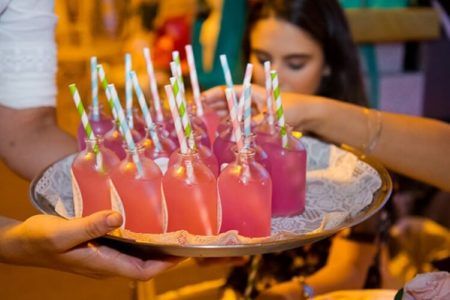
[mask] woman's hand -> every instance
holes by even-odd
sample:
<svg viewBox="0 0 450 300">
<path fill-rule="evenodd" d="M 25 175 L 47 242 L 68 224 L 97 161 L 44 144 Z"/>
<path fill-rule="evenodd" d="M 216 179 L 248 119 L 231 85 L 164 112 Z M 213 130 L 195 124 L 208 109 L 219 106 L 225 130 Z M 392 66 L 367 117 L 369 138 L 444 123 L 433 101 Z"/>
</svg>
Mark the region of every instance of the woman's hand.
<svg viewBox="0 0 450 300">
<path fill-rule="evenodd" d="M 108 247 L 91 243 L 91 240 L 104 235 L 119 227 L 123 221 L 121 215 L 112 211 L 102 211 L 83 218 L 67 220 L 54 216 L 46 215 L 35 215 L 22 223 L 0 218 L 0 262 L 51 268 L 96 278 L 103 278 L 115 276 L 120 276 L 138 280 L 147 280 L 176 264 L 176 259 L 160 260 L 144 260 L 121 253 Z"/>
<path fill-rule="evenodd" d="M 323 104 L 324 99 L 320 97 L 309 95 L 305 95 L 290 93 L 282 93 L 281 95 L 286 122 L 297 130 L 306 131 L 314 131 L 316 126 L 320 123 L 319 119 L 323 111 Z M 228 115 L 228 107 L 227 105 L 224 86 L 219 86 L 210 89 L 202 93 L 202 99 L 206 105 L 215 110 L 222 117 Z M 264 87 L 253 84 L 252 87 L 252 96 L 253 106 L 259 114 L 266 111 L 266 92 Z M 237 85 L 235 89 L 238 99 L 242 92 L 242 85 Z"/>
</svg>

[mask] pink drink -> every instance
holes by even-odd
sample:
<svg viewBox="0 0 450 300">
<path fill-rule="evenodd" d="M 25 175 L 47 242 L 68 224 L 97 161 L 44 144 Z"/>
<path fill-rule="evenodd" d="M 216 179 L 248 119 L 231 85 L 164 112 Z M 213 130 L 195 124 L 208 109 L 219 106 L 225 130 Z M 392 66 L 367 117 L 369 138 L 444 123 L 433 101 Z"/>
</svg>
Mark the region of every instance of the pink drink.
<svg viewBox="0 0 450 300">
<path fill-rule="evenodd" d="M 89 121 L 93 130 L 95 136 L 99 136 L 102 137 L 113 127 L 112 123 L 112 119 L 107 115 L 103 113 L 100 105 L 100 115 L 96 119 L 92 114 L 92 107 L 91 107 L 88 115 Z M 85 142 L 86 136 L 84 128 L 82 124 L 80 124 L 77 131 L 77 135 L 78 145 L 80 150 L 85 150 L 86 146 Z"/>
<path fill-rule="evenodd" d="M 176 161 L 167 171 L 163 178 L 163 187 L 167 205 L 168 213 L 168 232 L 182 230 L 186 230 L 192 234 L 205 235 L 212 235 L 217 234 L 218 229 L 217 218 L 218 212 L 217 183 L 216 178 L 206 165 L 201 160 L 197 152 L 193 152 L 186 154 L 182 154 L 178 152 Z"/>
<path fill-rule="evenodd" d="M 93 150 L 94 144 L 93 140 L 86 139 L 85 144 L 87 145 L 86 149 L 79 153 L 74 160 L 72 164 L 72 170 L 77 182 L 81 193 L 83 210 L 82 208 L 82 216 L 87 216 L 98 211 L 111 209 L 109 178 L 109 171 L 120 163 L 120 162 L 116 155 L 110 150 L 103 146 L 101 139 L 98 140 L 100 152 L 102 156 L 103 169 L 97 171 L 96 164 L 96 156 Z"/>
<path fill-rule="evenodd" d="M 156 134 L 158 135 L 159 139 L 162 149 L 156 149 L 154 142 L 149 138 L 149 134 L 146 134 L 146 137 L 141 140 L 140 143 L 144 148 L 144 155 L 148 158 L 155 160 L 162 157 L 169 158 L 173 152 L 177 149 L 177 145 L 169 138 L 167 133 L 163 127 L 159 125 L 156 125 Z"/>
<path fill-rule="evenodd" d="M 161 188 L 162 173 L 157 165 L 151 160 L 143 156 L 143 149 L 138 149 L 139 156 L 143 169 L 143 176 L 139 177 L 137 167 L 132 158 L 131 153 L 127 153 L 127 158 L 112 170 L 110 175 L 114 186 L 121 199 L 124 211 L 125 223 L 125 228 L 131 231 L 141 233 L 163 233 L 164 229 L 163 198 Z"/>
<path fill-rule="evenodd" d="M 303 145 L 299 140 L 292 136 L 291 132 L 288 128 L 288 146 L 285 150 L 281 145 L 281 138 L 279 134 L 279 129 L 277 129 L 276 139 L 263 145 L 264 148 L 268 154 L 271 164 L 271 170 L 273 189 L 272 216 L 288 216 L 297 215 L 303 213 L 305 208 L 306 186 L 306 168 L 307 156 L 306 151 Z"/>
<path fill-rule="evenodd" d="M 215 139 L 217 135 L 217 130 L 219 126 L 220 122 L 220 118 L 217 113 L 213 110 L 206 106 L 205 105 L 204 111 L 204 115 L 201 117 L 206 126 L 208 135 L 209 137 L 210 143 L 213 144 Z"/>
<path fill-rule="evenodd" d="M 212 172 L 215 176 L 217 178 L 219 174 L 219 166 L 217 158 L 211 150 L 202 144 L 200 143 L 201 135 L 194 133 L 195 135 L 197 151 L 201 160 L 205 163 L 205 164 Z M 169 166 L 171 166 L 178 161 L 178 152 L 180 151 L 174 151 L 170 157 L 169 162 Z"/>
<path fill-rule="evenodd" d="M 276 125 L 270 125 L 267 120 L 268 116 L 266 113 L 265 116 L 262 122 L 255 128 L 256 136 L 256 142 L 262 146 L 263 146 L 263 149 L 266 143 L 274 141 L 277 137 L 277 132 L 275 126 Z"/>
<path fill-rule="evenodd" d="M 249 149 L 236 154 L 236 160 L 225 168 L 220 175 L 218 179 L 218 186 L 222 207 L 222 221 L 221 232 L 226 232 L 230 230 L 237 230 L 240 235 L 251 237 L 260 237 L 269 236 L 271 232 L 271 205 L 272 185 L 270 176 L 263 166 L 255 161 L 255 150 Z"/>
<path fill-rule="evenodd" d="M 234 148 L 236 143 L 232 139 L 232 130 L 230 126 L 229 128 L 224 131 L 217 137 L 213 146 L 213 151 L 217 158 L 221 170 L 224 166 L 224 164 L 229 164 L 235 160 Z M 266 170 L 270 172 L 270 161 L 266 152 L 260 146 L 255 143 L 255 135 L 251 135 L 249 138 L 249 142 L 255 151 L 255 157 L 256 161 L 262 165 Z"/>
<path fill-rule="evenodd" d="M 201 135 L 201 137 L 200 142 L 205 146 L 211 149 L 211 143 L 208 134 L 208 130 L 204 121 L 200 118 L 194 115 L 190 115 L 190 118 L 193 131 L 196 132 Z"/>
<path fill-rule="evenodd" d="M 126 156 L 126 152 L 123 146 L 123 139 L 122 135 L 119 130 L 119 126 L 117 126 L 114 122 L 114 124 L 113 128 L 104 135 L 104 146 L 114 152 L 120 160 L 124 160 Z M 132 135 L 133 139 L 136 143 L 143 139 L 142 138 L 142 137 L 136 130 L 132 129 Z"/>
<path fill-rule="evenodd" d="M 145 122 L 144 120 L 139 113 L 137 108 L 133 108 L 133 128 L 139 133 L 141 137 L 143 137 L 145 136 L 147 131 Z"/>
</svg>

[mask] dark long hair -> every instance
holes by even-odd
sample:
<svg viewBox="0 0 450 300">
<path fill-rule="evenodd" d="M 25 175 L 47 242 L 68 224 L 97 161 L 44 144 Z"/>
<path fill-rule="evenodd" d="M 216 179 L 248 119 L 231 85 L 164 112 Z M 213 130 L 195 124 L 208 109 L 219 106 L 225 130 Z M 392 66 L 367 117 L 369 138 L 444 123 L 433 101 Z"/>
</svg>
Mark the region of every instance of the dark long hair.
<svg viewBox="0 0 450 300">
<path fill-rule="evenodd" d="M 248 56 L 250 52 L 250 33 L 257 22 L 262 19 L 273 17 L 283 20 L 296 26 L 309 33 L 321 46 L 323 50 L 326 65 L 330 68 L 330 74 L 323 77 L 321 84 L 319 88 L 318 95 L 332 98 L 360 105 L 367 106 L 367 98 L 364 91 L 358 56 L 344 13 L 337 0 L 261 0 L 259 1 L 253 1 L 249 15 L 247 32 L 244 47 Z"/>
</svg>

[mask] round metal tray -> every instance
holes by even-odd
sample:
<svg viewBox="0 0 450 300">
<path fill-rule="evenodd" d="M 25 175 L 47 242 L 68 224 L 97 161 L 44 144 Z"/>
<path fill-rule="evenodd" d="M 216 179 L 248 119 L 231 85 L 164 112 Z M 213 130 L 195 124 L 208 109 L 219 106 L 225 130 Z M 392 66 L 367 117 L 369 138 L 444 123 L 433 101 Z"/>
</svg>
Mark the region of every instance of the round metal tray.
<svg viewBox="0 0 450 300">
<path fill-rule="evenodd" d="M 308 244 L 313 243 L 330 236 L 342 229 L 354 226 L 369 218 L 382 208 L 390 196 L 392 189 L 392 182 L 388 172 L 380 163 L 373 159 L 364 156 L 350 148 L 344 146 L 344 150 L 352 152 L 357 155 L 359 159 L 365 162 L 374 168 L 378 173 L 382 182 L 381 187 L 374 193 L 372 203 L 365 209 L 336 228 L 315 233 L 295 236 L 295 237 L 282 240 L 249 244 L 217 245 L 191 245 L 187 246 L 163 244 L 146 243 L 107 234 L 103 237 L 97 239 L 96 242 L 106 245 L 125 253 L 145 259 L 168 256 L 195 257 L 228 257 L 249 255 L 283 251 L 299 247 Z M 30 196 L 33 204 L 41 213 L 59 216 L 54 207 L 46 198 L 36 192 L 36 184 L 50 166 L 41 172 L 32 182 L 30 188 Z"/>
</svg>

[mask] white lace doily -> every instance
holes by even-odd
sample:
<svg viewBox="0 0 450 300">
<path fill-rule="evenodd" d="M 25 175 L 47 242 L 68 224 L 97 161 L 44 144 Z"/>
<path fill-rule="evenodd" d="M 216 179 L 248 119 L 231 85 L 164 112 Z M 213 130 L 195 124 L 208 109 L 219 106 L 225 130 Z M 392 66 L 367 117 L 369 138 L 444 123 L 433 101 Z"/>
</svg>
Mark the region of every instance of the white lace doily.
<svg viewBox="0 0 450 300">
<path fill-rule="evenodd" d="M 272 218 L 272 233 L 270 237 L 253 239 L 240 236 L 234 231 L 227 232 L 216 236 L 196 236 L 183 231 L 161 234 L 137 234 L 122 229 L 114 234 L 134 239 L 138 241 L 165 244 L 195 245 L 200 244 L 228 245 L 233 244 L 273 241 L 325 230 L 329 230 L 337 228 L 350 217 L 354 216 L 360 212 L 372 202 L 374 193 L 381 187 L 382 181 L 376 170 L 366 163 L 360 160 L 353 154 L 337 147 L 312 138 L 303 137 L 302 141 L 307 149 L 308 161 L 306 203 L 305 212 L 301 215 L 292 217 Z M 45 172 L 36 185 L 36 192 L 47 199 L 59 214 L 68 218 L 74 217 L 74 206 L 72 197 L 70 169 L 74 156 L 72 156 L 54 164 Z"/>
</svg>

